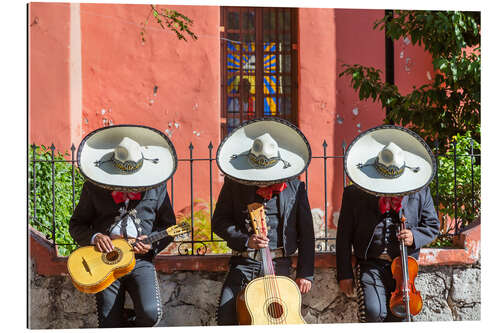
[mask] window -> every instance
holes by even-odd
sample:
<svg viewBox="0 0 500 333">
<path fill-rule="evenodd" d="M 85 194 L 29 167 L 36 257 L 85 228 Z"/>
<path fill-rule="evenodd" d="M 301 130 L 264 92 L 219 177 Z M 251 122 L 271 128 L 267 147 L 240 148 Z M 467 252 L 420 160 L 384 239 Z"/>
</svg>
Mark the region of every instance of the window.
<svg viewBox="0 0 500 333">
<path fill-rule="evenodd" d="M 264 116 L 274 116 L 284 118 L 296 124 L 297 102 L 297 86 L 296 27 L 296 10 L 291 8 L 221 7 L 221 33 L 222 105 L 221 109 L 222 121 L 222 135 L 224 136 L 241 123 L 247 120 Z"/>
</svg>

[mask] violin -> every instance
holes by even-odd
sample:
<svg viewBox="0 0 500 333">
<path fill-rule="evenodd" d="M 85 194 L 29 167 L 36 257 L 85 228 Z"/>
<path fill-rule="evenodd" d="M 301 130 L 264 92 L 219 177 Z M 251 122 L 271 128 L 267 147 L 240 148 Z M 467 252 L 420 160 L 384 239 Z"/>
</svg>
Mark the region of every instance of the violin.
<svg viewBox="0 0 500 333">
<path fill-rule="evenodd" d="M 418 272 L 418 264 L 416 259 L 407 255 L 407 250 L 402 239 L 400 241 L 400 255 L 394 259 L 391 265 L 391 269 L 393 277 L 396 281 L 396 287 L 395 291 L 391 293 L 390 304 L 390 311 L 396 316 L 400 318 L 405 318 L 405 321 L 411 321 L 411 315 L 417 315 L 421 311 L 423 304 L 420 292 L 415 287 L 414 282 Z M 400 220 L 400 230 L 404 230 L 406 218 L 403 215 Z"/>
</svg>

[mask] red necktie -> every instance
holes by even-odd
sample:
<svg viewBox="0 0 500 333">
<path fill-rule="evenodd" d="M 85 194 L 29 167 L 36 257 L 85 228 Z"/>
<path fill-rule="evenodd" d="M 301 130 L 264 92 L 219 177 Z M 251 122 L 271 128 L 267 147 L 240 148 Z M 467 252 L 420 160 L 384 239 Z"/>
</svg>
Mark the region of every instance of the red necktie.
<svg viewBox="0 0 500 333">
<path fill-rule="evenodd" d="M 125 192 L 113 191 L 111 194 L 116 204 L 118 204 L 125 201 L 126 199 L 135 200 L 140 200 L 141 198 L 141 193 L 139 192 Z"/>
<path fill-rule="evenodd" d="M 267 200 L 271 199 L 272 196 L 274 192 L 282 192 L 285 188 L 286 190 L 287 185 L 284 181 L 283 183 L 274 184 L 269 186 L 263 187 L 259 187 L 261 188 L 257 189 L 256 193 L 261 196 Z"/>
<path fill-rule="evenodd" d="M 403 198 L 404 197 L 380 197 L 379 200 L 379 208 L 381 213 L 383 214 L 390 210 L 391 208 L 398 213 L 401 208 L 401 202 Z"/>
</svg>

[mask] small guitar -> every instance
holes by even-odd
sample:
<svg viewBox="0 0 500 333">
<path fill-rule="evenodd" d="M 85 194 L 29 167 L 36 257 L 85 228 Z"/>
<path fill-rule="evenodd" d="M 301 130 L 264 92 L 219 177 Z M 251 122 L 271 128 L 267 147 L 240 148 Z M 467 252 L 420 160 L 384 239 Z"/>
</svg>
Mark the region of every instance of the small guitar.
<svg viewBox="0 0 500 333">
<path fill-rule="evenodd" d="M 276 276 L 269 247 L 266 247 L 259 250 L 261 254 L 263 265 L 264 277 L 257 278 L 249 282 L 245 289 L 240 292 L 237 299 L 236 304 L 239 325 L 265 325 L 288 324 L 306 324 L 301 314 L 301 294 L 297 285 L 292 279 L 284 276 Z M 256 234 L 266 236 L 267 232 L 264 209 L 261 203 L 248 204 L 248 209 L 253 227 Z"/>
<path fill-rule="evenodd" d="M 75 287 L 79 290 L 85 293 L 96 293 L 102 291 L 119 278 L 132 271 L 135 265 L 135 256 L 133 251 L 133 247 L 135 240 L 116 239 L 111 241 L 114 246 L 114 250 L 108 253 L 104 253 L 97 250 L 95 246 L 86 246 L 79 248 L 70 254 L 67 261 L 67 266 L 69 274 Z M 146 238 L 141 240 L 142 243 L 151 243 L 169 236 L 174 237 L 191 231 L 191 226 L 186 222 L 181 223 L 170 227 L 165 230 L 158 232 L 154 232 Z"/>
</svg>

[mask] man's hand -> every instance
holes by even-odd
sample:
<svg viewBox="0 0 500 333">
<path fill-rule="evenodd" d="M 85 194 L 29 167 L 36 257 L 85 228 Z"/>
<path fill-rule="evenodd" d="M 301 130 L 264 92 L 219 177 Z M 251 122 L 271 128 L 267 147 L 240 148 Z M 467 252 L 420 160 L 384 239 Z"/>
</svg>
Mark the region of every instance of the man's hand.
<svg viewBox="0 0 500 333">
<path fill-rule="evenodd" d="M 143 242 L 139 241 L 148 237 L 145 235 L 141 235 L 143 236 L 139 236 L 136 240 L 136 243 L 133 248 L 134 252 L 138 254 L 145 254 L 151 250 L 152 246 L 151 244 L 141 243 Z"/>
<path fill-rule="evenodd" d="M 353 279 L 344 279 L 339 281 L 339 286 L 342 292 L 347 296 L 353 296 L 354 292 L 353 291 Z"/>
<path fill-rule="evenodd" d="M 99 251 L 102 252 L 108 253 L 112 251 L 113 251 L 114 247 L 113 245 L 110 237 L 106 235 L 99 233 L 95 236 L 94 241 L 96 246 Z"/>
<path fill-rule="evenodd" d="M 309 292 L 311 288 L 312 284 L 308 279 L 302 278 L 297 278 L 295 281 L 297 284 L 301 293 L 304 294 Z"/>
<path fill-rule="evenodd" d="M 408 229 L 404 229 L 399 232 L 398 237 L 399 240 L 403 239 L 406 246 L 410 246 L 412 245 L 414 241 L 412 232 Z"/>
<path fill-rule="evenodd" d="M 257 249 L 264 248 L 268 246 L 269 240 L 267 237 L 263 236 L 259 236 L 255 234 L 254 234 L 252 235 L 251 235 L 248 241 L 248 247 L 253 249 Z"/>
</svg>

